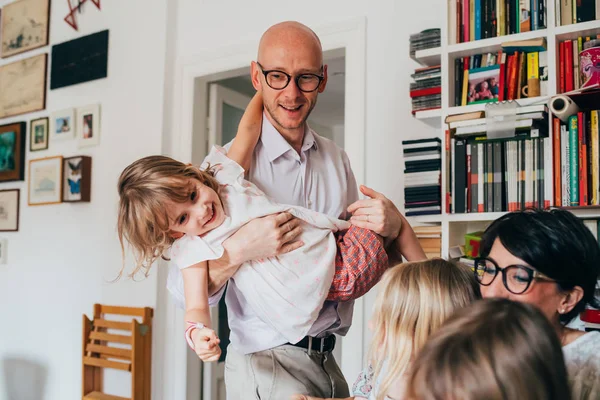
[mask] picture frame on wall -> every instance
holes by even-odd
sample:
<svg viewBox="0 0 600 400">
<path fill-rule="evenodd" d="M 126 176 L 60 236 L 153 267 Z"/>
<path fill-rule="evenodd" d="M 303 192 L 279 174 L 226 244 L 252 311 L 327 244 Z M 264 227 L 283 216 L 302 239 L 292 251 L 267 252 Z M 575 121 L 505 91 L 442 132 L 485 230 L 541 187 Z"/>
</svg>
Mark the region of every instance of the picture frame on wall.
<svg viewBox="0 0 600 400">
<path fill-rule="evenodd" d="M 8 64 L 0 66 L 0 119 L 11 116 L 19 115 L 36 111 L 44 110 L 46 106 L 46 81 L 47 53 L 24 59 Z"/>
<path fill-rule="evenodd" d="M 78 143 L 79 147 L 85 147 L 98 145 L 100 137 L 100 105 L 98 104 L 77 108 L 77 121 Z"/>
<path fill-rule="evenodd" d="M 30 206 L 41 205 L 56 204 L 62 202 L 62 178 L 63 156 L 54 156 L 45 158 L 30 160 L 29 165 L 28 192 L 28 203 Z"/>
<path fill-rule="evenodd" d="M 74 107 L 53 112 L 51 115 L 51 124 L 50 137 L 52 141 L 59 140 L 71 139 L 75 138 L 76 128 L 75 111 Z"/>
<path fill-rule="evenodd" d="M 3 7 L 1 18 L 1 25 L 0 38 L 1 42 L 0 51 L 0 57 L 5 58 L 37 48 L 48 45 L 49 33 L 49 22 L 50 0 L 19 0 L 8 4 Z"/>
<path fill-rule="evenodd" d="M 49 146 L 49 121 L 48 117 L 44 117 L 36 119 L 30 121 L 30 151 L 34 152 L 35 151 L 46 150 Z"/>
<path fill-rule="evenodd" d="M 19 216 L 20 194 L 20 189 L 7 189 L 5 190 L 0 190 L 0 232 L 11 232 L 18 231 L 19 227 Z"/>
<path fill-rule="evenodd" d="M 92 159 L 88 156 L 74 156 L 63 159 L 63 202 L 90 202 L 91 196 L 91 175 Z"/>
<path fill-rule="evenodd" d="M 0 182 L 24 180 L 25 145 L 26 125 L 24 121 L 0 126 Z"/>
</svg>

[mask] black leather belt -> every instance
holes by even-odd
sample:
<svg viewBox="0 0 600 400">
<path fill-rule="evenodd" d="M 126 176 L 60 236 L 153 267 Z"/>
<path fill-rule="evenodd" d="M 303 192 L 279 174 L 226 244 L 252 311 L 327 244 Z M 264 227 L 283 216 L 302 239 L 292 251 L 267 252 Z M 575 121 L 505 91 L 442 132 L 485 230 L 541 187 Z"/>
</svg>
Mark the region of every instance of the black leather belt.
<svg viewBox="0 0 600 400">
<path fill-rule="evenodd" d="M 304 337 L 302 340 L 295 344 L 290 344 L 294 346 L 318 352 L 331 352 L 335 347 L 336 339 L 335 335 L 330 335 L 323 338 L 316 338 L 308 336 Z"/>
</svg>

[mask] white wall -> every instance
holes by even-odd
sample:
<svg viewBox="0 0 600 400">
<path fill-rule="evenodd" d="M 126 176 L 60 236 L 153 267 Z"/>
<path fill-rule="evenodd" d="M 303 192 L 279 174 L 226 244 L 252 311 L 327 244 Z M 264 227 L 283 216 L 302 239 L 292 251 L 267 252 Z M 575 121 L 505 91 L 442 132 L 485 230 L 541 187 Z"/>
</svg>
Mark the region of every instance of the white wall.
<svg viewBox="0 0 600 400">
<path fill-rule="evenodd" d="M 51 143 L 49 150 L 32 153 L 27 152 L 26 161 L 35 158 L 57 155 L 69 156 L 83 154 L 92 156 L 92 202 L 88 204 L 63 204 L 33 207 L 27 206 L 27 188 L 24 182 L 0 183 L 0 189 L 21 188 L 21 208 L 19 233 L 0 233 L 0 237 L 8 238 L 8 264 L 0 267 L 0 399 L 8 400 L 8 385 L 18 385 L 21 389 L 37 393 L 36 398 L 50 400 L 76 399 L 81 397 L 81 314 L 91 314 L 93 303 L 156 307 L 156 274 L 138 283 L 125 278 L 117 283 L 109 283 L 121 266 L 120 249 L 116 235 L 117 177 L 127 164 L 140 156 L 159 153 L 161 148 L 165 55 L 167 0 L 153 0 L 151 7 L 146 0 L 104 0 L 100 12 L 89 1 L 83 8 L 83 13 L 77 15 L 79 32 L 75 31 L 62 20 L 67 14 L 67 2 L 54 0 L 51 7 L 50 42 L 54 44 L 106 29 L 110 30 L 108 78 L 48 92 L 46 111 L 0 120 L 0 124 L 46 116 L 52 111 L 68 107 L 100 103 L 102 116 L 100 146 L 78 150 L 75 141 Z M 46 376 L 44 388 L 29 373 L 10 383 L 5 380 L 6 360 L 13 358 L 39 365 Z M 106 390 L 126 396 L 129 389 L 128 374 L 106 374 Z M 0 65 L 51 50 L 50 46 L 0 61 Z M 35 398 L 21 394 L 11 398 Z M 0 0 L 0 7 L 11 2 Z"/>
<path fill-rule="evenodd" d="M 323 27 L 332 22 L 356 16 L 366 16 L 367 32 L 366 51 L 367 55 L 366 120 L 366 182 L 362 182 L 384 193 L 401 207 L 403 183 L 398 172 L 404 167 L 400 157 L 401 140 L 430 134 L 423 124 L 410 118 L 409 77 L 417 65 L 409 59 L 409 35 L 429 27 L 441 27 L 441 2 L 437 0 L 425 0 L 410 3 L 411 11 L 407 7 L 408 2 L 395 0 L 380 0 L 368 2 L 359 0 L 306 0 L 296 7 L 288 7 L 279 0 L 265 0 L 258 2 L 207 0 L 200 2 L 196 0 L 180 0 L 178 9 L 177 40 L 177 58 L 181 59 L 213 50 L 242 44 L 248 40 L 257 40 L 270 25 L 285 20 L 297 20 L 313 27 Z M 366 321 L 355 321 L 353 329 L 366 329 Z M 370 310 L 373 296 L 368 294 L 366 308 Z"/>
</svg>

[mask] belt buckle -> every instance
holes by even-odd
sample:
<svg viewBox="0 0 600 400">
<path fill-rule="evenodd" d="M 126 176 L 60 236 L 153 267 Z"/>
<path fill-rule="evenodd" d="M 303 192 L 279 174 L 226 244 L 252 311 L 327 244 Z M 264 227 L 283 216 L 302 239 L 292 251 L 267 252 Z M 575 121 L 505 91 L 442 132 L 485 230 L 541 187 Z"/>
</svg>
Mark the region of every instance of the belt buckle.
<svg viewBox="0 0 600 400">
<path fill-rule="evenodd" d="M 312 336 L 308 336 L 308 340 L 307 353 L 310 357 L 311 354 L 312 348 L 312 342 L 313 338 Z"/>
<path fill-rule="evenodd" d="M 320 338 L 320 353 L 323 353 L 324 346 L 325 342 L 325 338 L 323 337 L 324 338 Z"/>
</svg>

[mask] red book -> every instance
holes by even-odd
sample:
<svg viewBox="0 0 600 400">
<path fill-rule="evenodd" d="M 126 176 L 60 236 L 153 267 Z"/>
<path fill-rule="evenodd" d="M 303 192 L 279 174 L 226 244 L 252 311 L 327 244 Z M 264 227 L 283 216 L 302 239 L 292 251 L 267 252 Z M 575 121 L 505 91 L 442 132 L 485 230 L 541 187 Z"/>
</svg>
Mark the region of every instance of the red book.
<svg viewBox="0 0 600 400">
<path fill-rule="evenodd" d="M 504 53 L 500 50 L 498 53 L 498 59 L 500 66 L 499 85 L 498 92 L 499 94 L 498 101 L 503 101 L 505 98 L 505 84 L 506 62 L 506 53 Z"/>
<path fill-rule="evenodd" d="M 435 87 L 433 88 L 419 89 L 410 91 L 410 96 L 411 98 L 416 97 L 430 95 L 436 94 L 440 94 L 441 92 L 441 87 Z"/>
<path fill-rule="evenodd" d="M 462 17 L 463 31 L 463 42 L 469 42 L 470 40 L 470 12 L 469 8 L 470 1 L 468 0 L 463 0 L 463 13 Z"/>
<path fill-rule="evenodd" d="M 560 207 L 562 204 L 562 191 L 561 168 L 561 134 L 560 121 L 556 116 L 553 120 L 553 166 L 554 188 L 554 205 Z"/>
<path fill-rule="evenodd" d="M 564 57 L 565 51 L 565 43 L 564 41 L 559 43 L 559 58 L 558 56 L 559 63 L 559 93 L 564 93 L 565 91 L 565 61 Z"/>
<path fill-rule="evenodd" d="M 574 90 L 573 64 L 573 41 L 570 40 L 566 41 L 564 58 L 565 60 L 565 92 L 568 92 Z"/>
<path fill-rule="evenodd" d="M 578 125 L 579 147 L 579 173 L 580 201 L 579 206 L 588 206 L 588 194 L 587 161 L 587 144 L 585 128 L 584 113 L 582 112 L 578 112 Z"/>
</svg>

